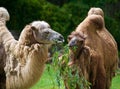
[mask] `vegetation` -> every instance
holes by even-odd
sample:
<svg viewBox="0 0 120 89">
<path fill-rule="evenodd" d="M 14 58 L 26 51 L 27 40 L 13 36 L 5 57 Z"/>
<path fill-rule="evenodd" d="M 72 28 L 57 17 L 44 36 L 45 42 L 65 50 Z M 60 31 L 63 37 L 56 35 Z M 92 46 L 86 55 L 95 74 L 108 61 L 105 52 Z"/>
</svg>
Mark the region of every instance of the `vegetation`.
<svg viewBox="0 0 120 89">
<path fill-rule="evenodd" d="M 42 76 L 45 77 L 43 76 L 47 77 L 45 78 L 47 82 L 46 82 L 47 86 L 42 83 L 46 81 L 44 79 L 41 79 L 40 83 L 39 83 L 34 87 L 33 88 L 33 89 L 35 88 L 39 88 L 40 85 L 47 89 L 48 87 L 48 85 L 50 85 L 49 88 L 50 89 L 50 88 L 53 89 L 51 88 L 56 89 L 64 89 L 65 87 L 65 82 L 63 81 L 66 81 L 67 88 L 68 87 L 71 89 L 75 89 L 76 87 L 76 82 L 78 87 L 79 86 L 82 89 L 89 89 L 89 87 L 90 83 L 85 79 L 81 71 L 79 71 L 77 66 L 75 66 L 71 68 L 68 66 L 69 58 L 69 51 L 67 46 L 65 46 L 64 49 L 65 49 L 63 53 L 65 55 L 61 55 L 63 56 L 59 58 L 61 59 L 58 59 L 59 53 L 60 52 L 56 52 L 53 57 L 53 61 L 51 65 L 47 65 L 46 72 L 45 70 L 45 75 Z M 74 75 L 73 73 L 74 71 Z"/>
<path fill-rule="evenodd" d="M 112 83 L 111 89 L 120 89 L 120 84 L 119 86 L 120 80 L 120 75 L 119 75 L 115 77 L 114 76 Z"/>
<path fill-rule="evenodd" d="M 42 77 L 38 83 L 31 88 L 32 89 L 65 89 L 64 86 L 63 81 L 61 81 L 61 85 L 59 88 L 57 81 L 56 83 L 57 80 L 56 75 L 56 71 L 54 71 L 51 67 L 50 69 L 51 65 L 47 65 Z M 117 76 L 113 78 L 111 89 L 120 89 L 120 74 L 117 75 Z"/>
<path fill-rule="evenodd" d="M 90 83 L 85 79 L 82 72 L 78 66 L 72 66 L 72 68 L 68 66 L 69 60 L 69 48 L 70 47 L 66 46 L 65 45 L 63 53 L 63 54 L 65 54 L 60 57 L 59 58 L 59 54 L 60 53 L 56 52 L 53 57 L 53 61 L 51 65 L 53 68 L 55 72 L 56 70 L 56 76 L 58 85 L 61 86 L 61 80 L 64 81 L 65 81 L 64 84 L 65 85 L 71 89 L 75 89 L 77 85 L 78 86 L 82 89 L 89 89 L 89 87 Z M 76 51 L 76 48 L 75 49 Z"/>
<path fill-rule="evenodd" d="M 54 71 L 52 67 L 50 66 L 52 65 L 47 64 L 43 75 L 38 83 L 31 88 L 32 89 L 64 89 L 64 85 L 62 80 L 61 82 L 61 86 L 58 86 L 58 83 L 56 82 L 57 80 L 56 75 L 56 71 Z"/>
<path fill-rule="evenodd" d="M 61 56 L 63 57 L 59 57 L 60 56 L 59 55 L 61 52 L 56 52 L 54 55 L 52 60 L 54 61 L 50 64 L 47 64 L 46 67 L 45 71 L 40 81 L 34 86 L 30 89 L 65 89 L 65 85 L 64 81 L 67 81 L 68 85 L 70 88 L 71 89 L 75 89 L 76 85 L 77 82 L 78 86 L 80 86 L 81 89 L 89 89 L 89 87 L 90 83 L 86 80 L 85 80 L 83 75 L 79 70 L 78 72 L 77 66 L 73 67 L 72 66 L 72 70 L 68 65 L 69 59 L 68 55 L 69 57 L 69 51 L 67 46 L 65 46 L 64 48 L 64 52 L 63 50 L 62 53 L 65 54 Z M 111 89 L 118 89 L 120 88 L 119 84 L 120 80 L 120 71 L 119 69 L 116 73 L 116 77 L 114 77 L 112 82 Z M 74 69 L 74 73 L 73 75 L 73 71 Z M 60 58 L 58 60 L 58 57 Z"/>
</svg>

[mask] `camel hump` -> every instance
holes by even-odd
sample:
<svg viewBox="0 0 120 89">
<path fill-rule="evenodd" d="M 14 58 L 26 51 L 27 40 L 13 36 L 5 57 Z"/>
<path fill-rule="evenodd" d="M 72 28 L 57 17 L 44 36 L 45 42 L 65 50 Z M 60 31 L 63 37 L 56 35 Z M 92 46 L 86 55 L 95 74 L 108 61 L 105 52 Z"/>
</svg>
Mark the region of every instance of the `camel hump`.
<svg viewBox="0 0 120 89">
<path fill-rule="evenodd" d="M 94 15 L 92 14 L 97 15 L 102 15 L 100 16 L 104 17 L 104 13 L 102 9 L 97 7 L 93 7 L 88 11 L 88 15 Z"/>
<path fill-rule="evenodd" d="M 10 17 L 8 12 L 7 9 L 3 8 L 5 7 L 0 7 L 0 20 L 9 21 Z"/>
<path fill-rule="evenodd" d="M 94 25 L 97 29 L 102 29 L 104 26 L 104 21 L 103 17 L 99 15 L 93 15 L 95 14 L 91 15 L 88 15 L 88 17 L 90 21 L 90 23 Z"/>
</svg>

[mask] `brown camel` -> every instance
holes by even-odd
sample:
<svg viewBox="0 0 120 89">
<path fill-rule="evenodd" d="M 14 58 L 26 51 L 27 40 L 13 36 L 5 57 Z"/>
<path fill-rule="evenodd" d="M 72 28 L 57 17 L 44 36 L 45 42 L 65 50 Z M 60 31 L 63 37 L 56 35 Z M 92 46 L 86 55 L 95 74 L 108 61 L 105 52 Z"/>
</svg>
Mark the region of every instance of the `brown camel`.
<svg viewBox="0 0 120 89">
<path fill-rule="evenodd" d="M 111 82 L 112 78 L 115 74 L 115 72 L 117 68 L 118 58 L 118 54 L 117 45 L 114 39 L 110 33 L 109 33 L 105 27 L 104 20 L 103 16 L 98 14 L 89 14 L 88 15 L 83 22 L 80 23 L 74 32 L 75 33 L 84 33 L 82 34 L 87 35 L 87 38 L 85 40 L 85 46 L 89 47 L 90 51 L 90 63 L 89 68 L 90 68 L 87 73 L 88 74 L 88 78 L 87 80 L 91 82 L 92 86 L 90 87 L 93 89 L 110 89 Z M 77 35 L 75 35 L 70 39 L 75 38 L 73 37 Z M 94 13 L 96 11 L 95 9 Z M 90 11 L 88 12 L 90 13 Z M 78 89 L 77 87 L 76 89 Z"/>
</svg>

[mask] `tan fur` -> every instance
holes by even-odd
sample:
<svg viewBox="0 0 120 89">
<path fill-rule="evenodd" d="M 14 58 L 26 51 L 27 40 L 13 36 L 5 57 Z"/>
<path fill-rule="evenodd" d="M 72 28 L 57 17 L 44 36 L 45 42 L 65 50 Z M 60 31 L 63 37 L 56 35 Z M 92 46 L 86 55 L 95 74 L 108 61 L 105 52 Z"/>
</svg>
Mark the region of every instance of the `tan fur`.
<svg viewBox="0 0 120 89">
<path fill-rule="evenodd" d="M 90 49 L 90 69 L 88 75 L 89 73 L 89 77 L 88 79 L 92 84 L 91 88 L 94 89 L 110 89 L 111 82 L 112 78 L 115 74 L 115 72 L 117 68 L 117 63 L 118 55 L 117 46 L 115 41 L 111 34 L 106 30 L 104 23 L 104 19 L 101 15 L 95 14 L 90 14 L 92 15 L 88 15 L 83 22 L 81 22 L 78 26 L 75 31 L 77 33 L 83 33 L 88 36 L 87 37 L 85 41 L 85 46 L 88 46 Z M 102 37 L 103 36 L 105 37 Z"/>
<path fill-rule="evenodd" d="M 7 79 L 6 80 L 6 89 L 26 89 L 30 88 L 33 84 L 37 82 L 42 74 L 44 69 L 45 62 L 47 58 L 48 48 L 47 50 L 47 45 L 41 44 L 32 44 L 31 46 L 27 46 L 19 44 L 19 42 L 13 39 L 13 38 L 7 29 L 5 28 L 1 28 L 3 29 L 0 29 L 2 31 L 1 33 L 1 37 L 3 32 L 4 35 L 2 39 L 3 39 L 3 40 L 5 51 L 7 55 L 6 64 L 5 70 Z M 7 40 L 5 40 L 5 38 L 7 35 Z M 10 36 L 11 38 L 11 39 L 9 38 Z M 9 33 L 9 36 L 8 34 Z"/>
<path fill-rule="evenodd" d="M 63 42 L 64 39 L 63 39 L 62 35 L 52 30 L 49 26 L 49 24 L 44 21 L 35 21 L 25 27 L 22 32 L 18 41 L 14 39 L 14 38 L 10 32 L 8 30 L 5 23 L 6 23 L 6 18 L 5 20 L 3 16 L 2 22 L 0 19 L 0 38 L 1 46 L 3 46 L 3 49 L 0 49 L 1 54 L 5 54 L 5 58 L 1 56 L 1 60 L 4 61 L 5 61 L 2 65 L 6 64 L 5 65 L 4 67 L 6 79 L 6 87 L 5 85 L 3 89 L 28 89 L 36 83 L 40 78 L 43 72 L 46 60 L 47 60 L 48 52 L 48 46 L 51 44 L 55 43 L 55 41 L 59 42 Z M 5 82 L 0 81 L 5 84 Z M 4 86 L 2 85 L 0 88 L 1 88 Z M 2 14 L 1 12 L 0 14 Z"/>
</svg>

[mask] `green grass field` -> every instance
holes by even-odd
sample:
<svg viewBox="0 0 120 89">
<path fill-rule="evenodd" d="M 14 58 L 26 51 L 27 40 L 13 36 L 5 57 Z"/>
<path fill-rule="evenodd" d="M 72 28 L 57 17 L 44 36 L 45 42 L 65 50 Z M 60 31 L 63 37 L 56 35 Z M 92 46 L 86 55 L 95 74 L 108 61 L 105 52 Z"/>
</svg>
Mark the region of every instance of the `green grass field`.
<svg viewBox="0 0 120 89">
<path fill-rule="evenodd" d="M 60 86 L 60 88 L 59 87 L 59 86 L 56 79 L 55 71 L 53 71 L 50 67 L 50 71 L 48 67 L 51 65 L 47 65 L 45 70 L 39 82 L 30 89 L 32 89 L 64 89 L 63 83 L 61 80 L 61 85 L 63 86 Z"/>
<path fill-rule="evenodd" d="M 55 73 L 56 72 L 51 69 L 49 71 L 49 67 L 48 69 L 49 65 L 48 64 L 39 82 L 30 89 L 64 89 L 63 83 L 62 80 L 60 85 L 58 85 Z M 113 78 L 111 89 L 120 89 L 120 75 L 117 75 L 117 76 Z"/>
<path fill-rule="evenodd" d="M 111 89 L 120 89 L 120 73 L 119 75 L 113 78 Z"/>
</svg>

